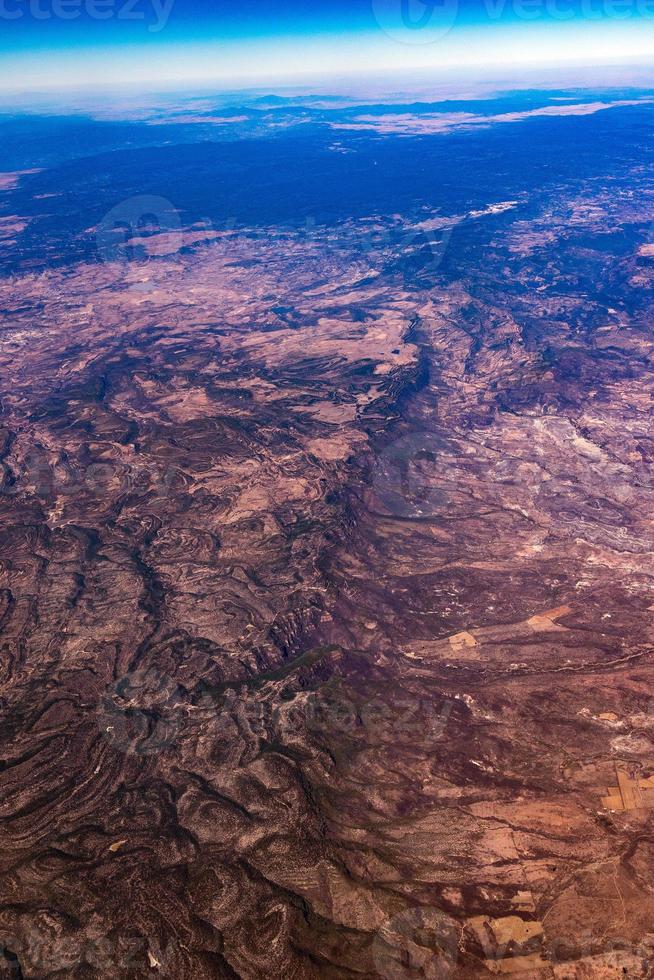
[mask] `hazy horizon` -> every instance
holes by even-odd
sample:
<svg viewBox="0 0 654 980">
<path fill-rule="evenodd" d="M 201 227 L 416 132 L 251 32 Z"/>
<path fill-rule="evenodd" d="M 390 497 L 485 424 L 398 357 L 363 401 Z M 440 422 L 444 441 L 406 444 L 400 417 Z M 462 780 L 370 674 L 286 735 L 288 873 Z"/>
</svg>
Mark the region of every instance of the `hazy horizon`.
<svg viewBox="0 0 654 980">
<path fill-rule="evenodd" d="M 1 0 L 0 19 L 5 22 L 0 41 L 0 91 L 13 92 L 96 86 L 133 86 L 280 83 L 342 75 L 424 71 L 445 72 L 582 65 L 615 64 L 635 65 L 654 56 L 653 5 L 645 0 L 510 0 L 445 0 L 427 6 L 417 0 L 358 0 L 346 5 L 336 0 L 312 12 L 293 0 L 279 6 L 256 0 L 236 7 L 222 2 L 202 10 L 181 0 Z"/>
</svg>

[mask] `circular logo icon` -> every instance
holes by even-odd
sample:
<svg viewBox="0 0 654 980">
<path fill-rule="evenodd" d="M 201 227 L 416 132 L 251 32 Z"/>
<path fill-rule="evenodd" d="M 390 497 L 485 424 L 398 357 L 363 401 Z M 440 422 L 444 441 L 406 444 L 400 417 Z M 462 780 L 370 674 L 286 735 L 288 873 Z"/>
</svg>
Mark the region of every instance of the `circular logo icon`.
<svg viewBox="0 0 654 980">
<path fill-rule="evenodd" d="M 315 733 L 328 734 L 349 734 L 357 730 L 358 714 L 356 705 L 339 691 L 336 695 L 325 699 L 315 694 L 308 699 L 305 711 L 305 715 L 308 728 Z"/>
<path fill-rule="evenodd" d="M 428 980 L 446 980 L 451 974 L 458 960 L 460 930 L 455 920 L 437 908 L 409 908 L 395 916 L 378 931 L 373 942 L 373 960 L 379 976 L 387 980 L 414 980 L 419 977 Z"/>
<path fill-rule="evenodd" d="M 442 444 L 436 434 L 424 432 L 406 434 L 393 441 L 376 455 L 372 467 L 372 489 L 375 500 L 373 505 L 380 506 L 387 512 L 397 517 L 414 518 L 427 517 L 431 514 L 442 509 L 445 502 L 445 492 L 438 487 L 439 457 Z"/>
<path fill-rule="evenodd" d="M 182 690 L 172 679 L 153 668 L 147 668 L 128 673 L 110 685 L 104 693 L 98 708 L 98 726 L 102 735 L 120 752 L 141 755 L 151 755 L 161 752 L 173 745 L 178 735 L 184 701 Z"/>
<path fill-rule="evenodd" d="M 96 233 L 97 252 L 103 261 L 127 263 L 135 261 L 146 261 L 156 256 L 160 257 L 177 253 L 183 245 L 180 215 L 171 202 L 160 196 L 142 195 L 129 198 L 112 208 L 99 223 Z"/>
<path fill-rule="evenodd" d="M 400 43 L 414 45 L 423 45 L 432 44 L 446 36 L 455 24 L 458 12 L 458 0 L 372 0 L 372 8 L 376 21 L 387 36 Z"/>
</svg>

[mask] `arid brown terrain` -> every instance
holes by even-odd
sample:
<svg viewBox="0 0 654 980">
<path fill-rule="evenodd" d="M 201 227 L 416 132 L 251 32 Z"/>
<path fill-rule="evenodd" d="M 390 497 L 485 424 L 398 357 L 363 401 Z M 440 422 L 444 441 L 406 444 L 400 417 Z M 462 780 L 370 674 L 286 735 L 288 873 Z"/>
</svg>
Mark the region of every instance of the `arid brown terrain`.
<svg viewBox="0 0 654 980">
<path fill-rule="evenodd" d="M 449 217 L 355 219 L 339 228 L 221 230 L 191 224 L 130 240 L 134 253 L 35 271 L 20 268 L 0 281 L 1 332 L 0 659 L 0 935 L 3 978 L 361 978 L 644 978 L 654 976 L 654 485 L 652 316 L 654 198 L 635 169 L 636 195 L 601 183 L 556 187 L 523 214 L 523 202 L 488 199 L 486 207 Z M 415 254 L 428 250 L 431 278 L 411 272 Z M 462 261 L 455 276 L 445 265 L 458 234 Z M 4 219 L 8 245 L 25 218 Z M 633 231 L 614 248 L 610 234 L 619 226 Z M 473 243 L 486 222 L 496 222 L 478 250 Z"/>
</svg>

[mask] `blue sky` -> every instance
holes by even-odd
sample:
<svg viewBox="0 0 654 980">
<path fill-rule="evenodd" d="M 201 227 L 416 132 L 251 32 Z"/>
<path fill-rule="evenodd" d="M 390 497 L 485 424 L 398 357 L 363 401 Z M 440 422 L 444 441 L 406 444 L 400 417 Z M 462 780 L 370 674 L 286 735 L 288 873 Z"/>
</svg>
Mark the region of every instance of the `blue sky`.
<svg viewBox="0 0 654 980">
<path fill-rule="evenodd" d="M 450 68 L 489 64 L 614 61 L 654 59 L 654 0 L 312 0 L 44 0 L 0 0 L 0 87 L 7 89 L 79 84 L 160 81 L 260 78 L 385 69 Z"/>
</svg>

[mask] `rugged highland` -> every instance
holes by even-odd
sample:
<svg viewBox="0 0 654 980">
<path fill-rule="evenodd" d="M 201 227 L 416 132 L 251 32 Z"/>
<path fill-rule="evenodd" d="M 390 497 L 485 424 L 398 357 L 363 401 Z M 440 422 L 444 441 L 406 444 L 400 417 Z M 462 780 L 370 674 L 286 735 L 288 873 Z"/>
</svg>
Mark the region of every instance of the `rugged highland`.
<svg viewBox="0 0 654 980">
<path fill-rule="evenodd" d="M 0 281 L 1 332 L 0 657 L 0 934 L 3 978 L 394 978 L 475 978 L 505 975 L 539 980 L 654 976 L 654 484 L 652 315 L 654 199 L 638 154 L 640 130 L 611 173 L 559 181 L 527 199 L 488 198 L 482 208 L 385 215 L 324 225 L 212 228 L 195 220 L 123 231 L 94 225 L 101 256 L 36 268 L 31 244 L 20 245 L 30 214 L 7 214 L 5 248 L 13 266 Z M 41 174 L 5 174 L 6 194 L 41 183 Z"/>
</svg>

